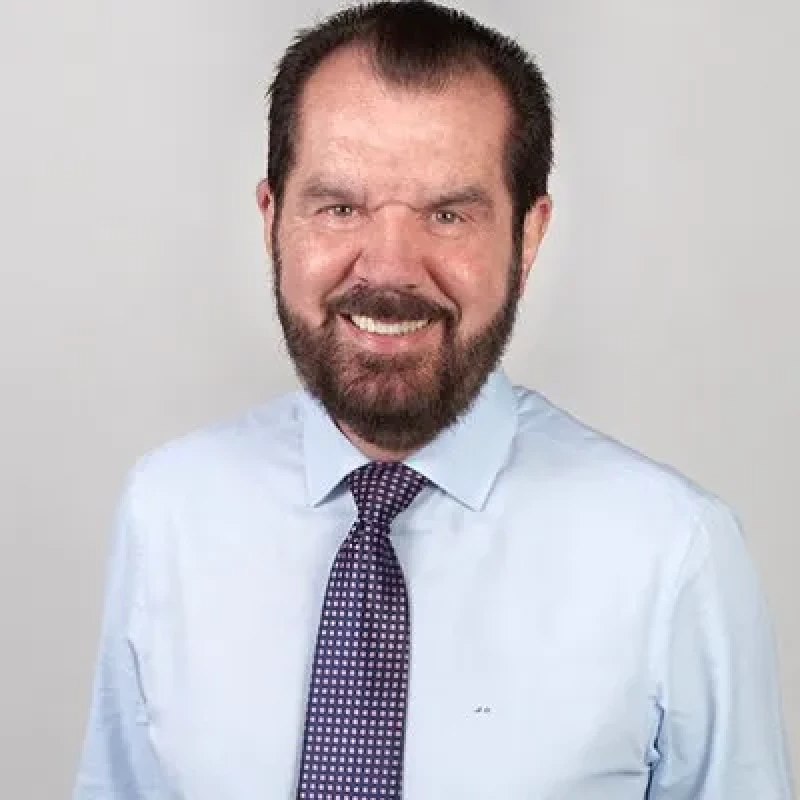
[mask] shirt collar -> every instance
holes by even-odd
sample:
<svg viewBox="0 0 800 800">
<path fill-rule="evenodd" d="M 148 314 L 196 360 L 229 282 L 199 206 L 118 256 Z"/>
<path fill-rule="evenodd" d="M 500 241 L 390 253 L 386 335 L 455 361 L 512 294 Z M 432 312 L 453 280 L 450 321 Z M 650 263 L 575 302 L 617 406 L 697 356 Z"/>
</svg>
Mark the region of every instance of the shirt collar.
<svg viewBox="0 0 800 800">
<path fill-rule="evenodd" d="M 506 461 L 517 426 L 517 413 L 513 387 L 501 369 L 491 374 L 470 408 L 463 416 L 423 448 L 410 456 L 405 463 L 472 510 L 481 510 L 498 474 Z M 308 394 L 304 393 L 303 449 L 308 503 L 318 506 L 341 482 L 348 473 L 370 461 L 341 432 L 319 403 Z"/>
</svg>

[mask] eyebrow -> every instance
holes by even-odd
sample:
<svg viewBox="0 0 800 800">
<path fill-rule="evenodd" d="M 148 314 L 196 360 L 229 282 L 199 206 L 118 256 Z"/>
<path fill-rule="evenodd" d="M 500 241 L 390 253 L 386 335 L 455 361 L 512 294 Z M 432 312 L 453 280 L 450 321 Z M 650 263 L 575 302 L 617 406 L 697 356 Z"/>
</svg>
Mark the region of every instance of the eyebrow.
<svg viewBox="0 0 800 800">
<path fill-rule="evenodd" d="M 318 176 L 314 176 L 304 185 L 300 191 L 301 198 L 306 201 L 336 201 L 349 204 L 360 204 L 363 200 L 363 195 L 350 187 L 330 182 Z M 494 207 L 494 203 L 489 192 L 485 189 L 478 185 L 473 184 L 449 191 L 444 192 L 425 204 L 425 208 L 436 209 L 448 206 L 465 206 L 470 205 L 479 206 L 490 212 Z"/>
<path fill-rule="evenodd" d="M 357 198 L 357 193 L 346 186 L 330 183 L 321 178 L 315 177 L 309 180 L 302 188 L 300 192 L 301 197 L 305 200 L 337 200 L 343 202 L 354 203 Z"/>
<path fill-rule="evenodd" d="M 476 205 L 481 206 L 490 211 L 494 206 L 491 196 L 486 190 L 479 186 L 475 185 L 470 185 L 452 191 L 446 192 L 436 197 L 430 205 L 433 208 L 439 208 L 447 206 L 455 206 Z"/>
</svg>

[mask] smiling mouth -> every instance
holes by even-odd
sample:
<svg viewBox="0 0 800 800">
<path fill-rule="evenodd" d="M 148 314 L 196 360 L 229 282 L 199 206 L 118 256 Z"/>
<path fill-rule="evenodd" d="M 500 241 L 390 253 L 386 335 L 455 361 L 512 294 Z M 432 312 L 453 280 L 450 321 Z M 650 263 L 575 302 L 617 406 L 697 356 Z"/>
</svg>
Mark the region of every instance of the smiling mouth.
<svg viewBox="0 0 800 800">
<path fill-rule="evenodd" d="M 371 317 L 359 315 L 349 315 L 348 318 L 356 328 L 363 331 L 379 335 L 394 336 L 406 335 L 420 330 L 430 324 L 432 320 L 428 319 L 408 321 L 389 321 L 379 320 Z"/>
</svg>

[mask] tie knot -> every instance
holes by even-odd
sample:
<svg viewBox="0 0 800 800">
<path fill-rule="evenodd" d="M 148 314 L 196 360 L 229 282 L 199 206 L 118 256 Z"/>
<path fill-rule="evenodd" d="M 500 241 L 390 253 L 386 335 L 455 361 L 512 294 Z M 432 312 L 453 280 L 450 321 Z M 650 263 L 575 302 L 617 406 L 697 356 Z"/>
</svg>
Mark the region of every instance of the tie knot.
<svg viewBox="0 0 800 800">
<path fill-rule="evenodd" d="M 347 480 L 358 510 L 359 518 L 366 522 L 373 522 L 388 526 L 397 515 L 408 507 L 426 483 L 425 477 L 401 463 L 387 462 L 373 462 L 355 470 L 348 475 Z"/>
</svg>

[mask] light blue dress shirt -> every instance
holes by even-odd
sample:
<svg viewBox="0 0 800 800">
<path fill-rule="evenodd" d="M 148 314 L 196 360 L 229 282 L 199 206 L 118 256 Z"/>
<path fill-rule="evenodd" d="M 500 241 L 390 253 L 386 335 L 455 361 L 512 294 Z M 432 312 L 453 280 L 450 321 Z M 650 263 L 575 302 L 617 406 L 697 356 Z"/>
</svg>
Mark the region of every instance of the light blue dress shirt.
<svg viewBox="0 0 800 800">
<path fill-rule="evenodd" d="M 394 524 L 392 538 L 410 589 L 412 644 L 404 783 L 404 800 L 790 800 L 792 796 L 770 628 L 761 591 L 734 517 L 724 505 L 678 475 L 591 431 L 529 390 L 512 386 L 499 370 L 490 378 L 469 414 L 406 462 L 432 482 Z M 143 458 L 130 476 L 119 510 L 89 724 L 75 792 L 76 800 L 291 800 L 295 792 L 310 671 L 322 599 L 334 554 L 355 519 L 355 505 L 341 479 L 366 461 L 308 395 L 297 391 L 238 419 L 182 438 Z"/>
</svg>

